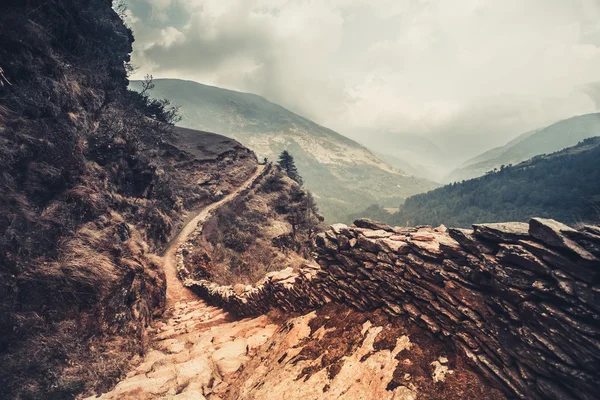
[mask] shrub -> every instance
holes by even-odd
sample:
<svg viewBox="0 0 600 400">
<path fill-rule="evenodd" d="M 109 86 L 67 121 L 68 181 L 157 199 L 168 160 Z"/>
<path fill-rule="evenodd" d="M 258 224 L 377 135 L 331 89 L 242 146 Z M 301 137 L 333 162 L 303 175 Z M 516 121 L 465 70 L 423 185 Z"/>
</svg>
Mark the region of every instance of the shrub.
<svg viewBox="0 0 600 400">
<path fill-rule="evenodd" d="M 283 181 L 283 177 L 281 173 L 277 173 L 272 175 L 267 176 L 267 177 L 261 185 L 260 190 L 265 193 L 281 192 L 285 187 L 285 182 Z"/>
</svg>

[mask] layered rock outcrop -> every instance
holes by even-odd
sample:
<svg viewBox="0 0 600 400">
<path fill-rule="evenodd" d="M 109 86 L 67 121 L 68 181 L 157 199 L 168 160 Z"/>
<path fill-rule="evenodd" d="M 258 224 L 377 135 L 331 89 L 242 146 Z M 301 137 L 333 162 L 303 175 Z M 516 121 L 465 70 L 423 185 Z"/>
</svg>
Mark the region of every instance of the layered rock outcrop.
<svg viewBox="0 0 600 400">
<path fill-rule="evenodd" d="M 576 230 L 552 220 L 536 218 L 529 223 L 478 224 L 472 230 L 423 227 L 409 228 L 392 227 L 368 220 L 357 220 L 353 226 L 337 224 L 317 237 L 318 266 L 308 266 L 297 272 L 286 270 L 271 274 L 254 286 L 240 287 L 218 286 L 206 281 L 186 280 L 186 285 L 207 299 L 235 313 L 242 315 L 261 314 L 274 307 L 290 311 L 304 311 L 332 301 L 349 304 L 361 310 L 381 309 L 392 316 L 405 315 L 428 331 L 452 342 L 458 350 L 470 359 L 474 367 L 509 394 L 521 398 L 596 399 L 600 383 L 600 228 L 591 226 Z"/>
</svg>

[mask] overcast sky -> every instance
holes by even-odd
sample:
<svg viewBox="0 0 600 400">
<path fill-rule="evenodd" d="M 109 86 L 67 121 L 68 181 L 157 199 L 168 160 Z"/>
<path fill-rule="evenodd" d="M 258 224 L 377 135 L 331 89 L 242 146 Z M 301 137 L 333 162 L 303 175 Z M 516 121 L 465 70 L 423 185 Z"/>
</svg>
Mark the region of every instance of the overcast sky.
<svg viewBox="0 0 600 400">
<path fill-rule="evenodd" d="M 134 79 L 151 72 L 154 76 L 188 79 L 225 88 L 255 93 L 339 132 L 363 140 L 375 131 L 388 130 L 428 136 L 449 149 L 471 154 L 505 142 L 517 134 L 575 115 L 598 111 L 600 104 L 600 0 L 210 0 L 127 0 L 130 24 L 135 36 L 133 63 L 139 68 Z"/>
</svg>

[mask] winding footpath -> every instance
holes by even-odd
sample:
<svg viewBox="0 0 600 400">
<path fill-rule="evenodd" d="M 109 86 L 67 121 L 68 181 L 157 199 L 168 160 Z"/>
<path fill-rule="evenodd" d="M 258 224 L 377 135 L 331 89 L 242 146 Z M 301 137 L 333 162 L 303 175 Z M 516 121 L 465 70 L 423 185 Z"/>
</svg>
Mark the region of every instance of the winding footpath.
<svg viewBox="0 0 600 400">
<path fill-rule="evenodd" d="M 101 399 L 171 399 L 184 400 L 221 399 L 237 372 L 275 332 L 278 326 L 266 316 L 256 318 L 237 320 L 219 308 L 211 307 L 184 286 L 177 276 L 176 254 L 178 249 L 196 229 L 198 225 L 206 221 L 213 211 L 232 200 L 251 185 L 265 168 L 261 165 L 245 183 L 224 198 L 204 208 L 184 226 L 168 247 L 164 254 L 164 267 L 167 283 L 167 309 L 162 320 L 155 322 L 149 330 L 150 340 L 149 348 L 141 363 L 134 369 L 111 391 L 100 396 Z"/>
<path fill-rule="evenodd" d="M 178 302 L 183 302 L 196 300 L 198 298 L 187 288 L 186 288 L 178 277 L 176 255 L 178 248 L 187 241 L 190 235 L 197 229 L 198 225 L 205 222 L 214 211 L 237 197 L 241 192 L 249 188 L 264 170 L 264 165 L 258 165 L 256 170 L 250 178 L 234 191 L 218 201 L 209 205 L 201 210 L 195 217 L 185 224 L 181 230 L 170 243 L 163 255 L 164 263 L 164 267 L 167 283 L 167 308 L 172 307 Z"/>
<path fill-rule="evenodd" d="M 261 165 L 249 180 L 225 198 L 204 208 L 186 224 L 165 251 L 164 264 L 167 282 L 167 308 L 162 319 L 149 328 L 149 344 L 147 353 L 114 389 L 99 398 L 110 400 L 156 399 L 167 400 L 235 400 L 242 399 L 265 400 L 281 399 L 296 400 L 316 399 L 333 400 L 339 399 L 350 400 L 380 399 L 385 400 L 414 400 L 418 398 L 430 398 L 500 400 L 505 396 L 485 384 L 444 344 L 425 335 L 406 319 L 390 317 L 380 310 L 364 314 L 345 305 L 331 303 L 304 315 L 288 315 L 285 321 L 277 311 L 256 318 L 236 319 L 219 308 L 210 306 L 182 284 L 178 277 L 177 266 L 181 251 L 214 210 L 237 197 L 257 179 L 263 170 Z"/>
</svg>

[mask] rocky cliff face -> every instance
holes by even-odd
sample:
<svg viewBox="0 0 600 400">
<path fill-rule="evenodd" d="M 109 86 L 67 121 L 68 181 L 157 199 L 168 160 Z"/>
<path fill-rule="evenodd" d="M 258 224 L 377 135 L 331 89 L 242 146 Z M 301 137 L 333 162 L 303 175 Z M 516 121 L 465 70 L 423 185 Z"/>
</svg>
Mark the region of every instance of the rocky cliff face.
<svg viewBox="0 0 600 400">
<path fill-rule="evenodd" d="M 335 225 L 317 238 L 318 266 L 307 266 L 296 273 L 289 270 L 272 273 L 256 285 L 236 291 L 204 281 L 187 280 L 185 284 L 202 296 L 240 315 L 261 314 L 275 307 L 290 311 L 305 311 L 332 302 L 346 303 L 364 311 L 381 310 L 392 316 L 404 316 L 432 334 L 453 344 L 458 353 L 464 355 L 472 366 L 510 396 L 532 399 L 594 399 L 600 387 L 600 287 L 600 228 L 589 225 L 578 231 L 552 220 L 534 219 L 529 223 L 480 224 L 471 230 L 422 227 L 418 228 L 395 228 L 368 220 L 357 220 L 353 226 Z"/>
<path fill-rule="evenodd" d="M 0 3 L 0 208 L 0 385 L 3 398 L 72 398 L 76 393 L 105 389 L 122 374 L 133 354 L 144 352 L 147 326 L 154 315 L 161 312 L 165 304 L 165 279 L 158 253 L 163 249 L 185 217 L 185 211 L 214 202 L 253 173 L 257 166 L 255 155 L 234 140 L 197 131 L 190 137 L 170 129 L 169 121 L 157 119 L 156 109 L 149 113 L 147 101 L 127 90 L 127 64 L 133 36 L 113 9 L 111 0 L 46 0 L 8 1 Z"/>
</svg>

